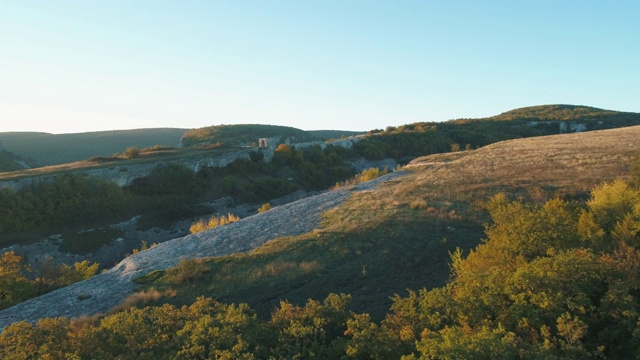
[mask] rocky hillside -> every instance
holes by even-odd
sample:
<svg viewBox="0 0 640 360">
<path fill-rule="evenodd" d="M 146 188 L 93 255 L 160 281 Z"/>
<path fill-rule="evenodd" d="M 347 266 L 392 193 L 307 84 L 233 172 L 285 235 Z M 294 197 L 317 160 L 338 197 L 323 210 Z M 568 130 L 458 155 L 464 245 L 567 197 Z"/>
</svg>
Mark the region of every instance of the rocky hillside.
<svg viewBox="0 0 640 360">
<path fill-rule="evenodd" d="M 72 163 L 53 167 L 40 168 L 8 173 L 0 175 L 0 188 L 10 188 L 16 190 L 51 181 L 55 177 L 62 174 L 75 173 L 80 173 L 110 181 L 120 186 L 130 185 L 135 179 L 147 176 L 155 169 L 169 165 L 181 165 L 196 172 L 205 167 L 224 167 L 238 159 L 250 159 L 250 151 L 259 151 L 257 149 L 219 152 L 221 151 L 192 155 L 185 154 L 176 158 L 150 158 L 146 160 L 122 161 L 98 164 L 87 162 Z M 269 162 L 273 156 L 273 151 L 269 149 L 259 149 L 264 157 L 264 161 Z"/>
<path fill-rule="evenodd" d="M 43 317 L 75 317 L 105 312 L 114 307 L 135 291 L 137 286 L 132 280 L 155 270 L 166 269 L 176 265 L 180 259 L 217 256 L 247 251 L 257 247 L 270 240 L 285 236 L 294 236 L 309 232 L 319 227 L 322 213 L 338 205 L 354 193 L 369 190 L 384 181 L 403 175 L 401 171 L 349 189 L 339 189 L 278 207 L 266 212 L 249 217 L 228 225 L 163 243 L 145 251 L 130 256 L 110 270 L 87 280 L 41 296 L 0 312 L 0 329 L 16 321 L 25 320 L 33 322 Z"/>
<path fill-rule="evenodd" d="M 384 256 L 388 260 L 369 262 L 386 249 L 385 243 L 400 241 L 409 234 L 395 230 L 379 239 L 374 236 L 380 231 L 368 231 L 371 237 L 363 253 L 358 253 L 355 268 L 377 275 L 357 280 L 355 290 L 343 283 L 323 284 L 327 291 L 346 290 L 354 294 L 365 293 L 376 284 L 398 284 L 404 288 L 420 288 L 415 284 L 407 285 L 401 281 L 424 281 L 422 277 L 416 278 L 410 268 L 433 277 L 447 273 L 446 251 L 440 250 L 461 245 L 468 247 L 480 240 L 472 234 L 446 225 L 454 220 L 464 228 L 464 221 L 483 221 L 476 209 L 487 197 L 500 191 L 506 191 L 515 197 L 544 200 L 554 195 L 582 197 L 592 187 L 602 182 L 629 175 L 629 160 L 640 151 L 640 126 L 620 129 L 507 141 L 477 150 L 430 156 L 414 160 L 407 169 L 352 188 L 343 188 L 279 207 L 223 227 L 169 241 L 127 258 L 110 270 L 93 278 L 53 292 L 0 312 L 0 327 L 19 320 L 34 321 L 43 317 L 62 316 L 73 317 L 107 311 L 140 288 L 131 280 L 154 271 L 173 267 L 181 258 L 202 258 L 242 252 L 258 247 L 273 239 L 304 234 L 320 227 L 321 213 L 332 209 L 330 217 L 340 226 L 316 233 L 318 239 L 334 234 L 348 234 L 364 228 L 387 227 L 396 222 L 420 222 L 432 218 L 440 219 L 441 225 L 434 224 L 434 233 L 447 233 L 448 241 L 439 241 L 427 246 L 433 254 L 443 254 L 429 260 L 438 266 L 427 273 L 415 267 L 425 262 L 404 258 L 397 264 L 391 253 Z M 353 261 L 344 260 L 324 271 L 323 278 L 330 278 L 333 272 L 345 273 Z M 313 291 L 304 285 L 295 290 L 309 294 Z M 387 298 L 399 290 L 387 289 L 391 293 L 377 294 Z M 391 282 L 383 276 L 398 278 Z M 365 210 L 363 218 L 358 209 Z M 301 247 L 296 254 L 306 251 Z M 315 281 L 308 286 L 318 286 Z"/>
</svg>

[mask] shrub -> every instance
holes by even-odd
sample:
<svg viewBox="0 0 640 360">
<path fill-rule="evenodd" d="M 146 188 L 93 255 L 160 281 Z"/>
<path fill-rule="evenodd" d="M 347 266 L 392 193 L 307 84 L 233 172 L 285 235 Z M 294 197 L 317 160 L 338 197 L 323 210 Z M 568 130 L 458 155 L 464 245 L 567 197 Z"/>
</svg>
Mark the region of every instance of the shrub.
<svg viewBox="0 0 640 360">
<path fill-rule="evenodd" d="M 201 260 L 193 259 L 182 259 L 176 266 L 176 267 L 169 270 L 169 273 L 173 279 L 176 284 L 192 284 L 194 280 L 200 276 L 208 270 L 208 266 Z"/>
<path fill-rule="evenodd" d="M 346 186 L 353 185 L 372 180 L 381 176 L 385 175 L 389 173 L 388 169 L 381 170 L 378 168 L 370 168 L 363 171 L 352 178 L 340 183 L 337 183 L 330 189 L 333 190 Z"/>
<path fill-rule="evenodd" d="M 275 149 L 275 154 L 281 157 L 286 159 L 290 159 L 293 153 L 292 149 L 289 145 L 285 144 L 281 144 Z"/>
<path fill-rule="evenodd" d="M 124 155 L 127 159 L 135 158 L 139 157 L 141 152 L 140 149 L 139 149 L 135 147 L 130 147 L 125 150 Z"/>
<path fill-rule="evenodd" d="M 190 233 L 193 234 L 214 228 L 218 226 L 225 225 L 239 220 L 241 219 L 237 216 L 230 213 L 226 216 L 222 216 L 218 217 L 214 216 L 207 220 L 201 219 L 192 224 L 190 228 Z"/>
<path fill-rule="evenodd" d="M 270 203 L 266 203 L 262 205 L 258 210 L 259 213 L 265 212 L 271 209 L 272 207 Z"/>
</svg>

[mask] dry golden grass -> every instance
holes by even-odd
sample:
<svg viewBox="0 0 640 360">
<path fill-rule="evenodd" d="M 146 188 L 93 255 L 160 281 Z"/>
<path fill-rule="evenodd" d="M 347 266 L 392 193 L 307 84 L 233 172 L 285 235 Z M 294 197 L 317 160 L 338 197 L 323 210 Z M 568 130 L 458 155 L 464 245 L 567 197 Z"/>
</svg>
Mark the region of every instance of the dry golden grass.
<svg viewBox="0 0 640 360">
<path fill-rule="evenodd" d="M 560 194 L 577 194 L 585 192 L 602 181 L 629 177 L 629 167 L 632 156 L 640 152 L 640 127 L 630 127 L 611 130 L 512 140 L 493 144 L 477 150 L 455 154 L 459 157 L 447 162 L 438 157 L 425 157 L 414 160 L 407 168 L 415 169 L 414 181 L 420 184 L 438 185 L 459 192 L 498 188 L 507 188 L 524 190 L 538 196 L 542 189 L 551 189 Z"/>
<path fill-rule="evenodd" d="M 178 294 L 175 290 L 171 289 L 167 289 L 163 291 L 159 291 L 153 288 L 152 288 L 137 292 L 131 295 L 125 299 L 122 303 L 111 309 L 108 313 L 114 313 L 134 307 L 146 304 L 157 301 L 162 298 L 169 298 L 174 297 Z"/>
<path fill-rule="evenodd" d="M 228 215 L 219 217 L 213 216 L 208 219 L 201 219 L 193 223 L 190 227 L 190 233 L 194 234 L 220 226 L 232 223 L 240 220 L 240 217 L 230 213 Z"/>
<path fill-rule="evenodd" d="M 640 152 L 640 127 L 628 127 L 610 130 L 511 140 L 490 145 L 476 150 L 427 156 L 416 159 L 404 168 L 412 174 L 391 181 L 373 191 L 356 194 L 344 205 L 327 213 L 327 224 L 346 226 L 352 229 L 369 226 L 382 220 L 400 216 L 415 216 L 415 212 L 405 210 L 418 210 L 421 215 L 443 219 L 455 219 L 476 214 L 488 197 L 499 192 L 506 192 L 516 198 L 543 202 L 554 196 L 581 196 L 600 183 L 618 178 L 629 179 L 631 158 Z"/>
</svg>

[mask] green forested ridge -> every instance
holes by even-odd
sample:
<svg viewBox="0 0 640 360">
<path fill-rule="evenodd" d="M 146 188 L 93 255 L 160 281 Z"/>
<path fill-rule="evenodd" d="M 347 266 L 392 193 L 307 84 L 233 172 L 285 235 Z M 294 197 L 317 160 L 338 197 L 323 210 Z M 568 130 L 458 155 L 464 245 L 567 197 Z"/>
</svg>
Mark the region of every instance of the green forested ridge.
<svg viewBox="0 0 640 360">
<path fill-rule="evenodd" d="M 181 140 L 182 144 L 187 147 L 205 143 L 213 144 L 220 143 L 230 146 L 241 146 L 254 144 L 257 146 L 258 139 L 281 136 L 283 141 L 288 138 L 293 142 L 305 142 L 318 140 L 309 133 L 299 129 L 283 126 L 251 124 L 239 124 L 237 125 L 221 125 L 206 127 L 190 130 L 184 133 Z"/>
<path fill-rule="evenodd" d="M 358 295 L 328 294 L 322 302 L 310 300 L 299 306 L 283 300 L 269 316 L 259 316 L 246 304 L 229 305 L 201 297 L 184 306 L 165 305 L 130 309 L 108 315 L 71 321 L 62 318 L 41 320 L 35 325 L 20 322 L 7 327 L 0 336 L 0 357 L 18 359 L 48 356 L 86 358 L 185 358 L 196 359 L 219 358 L 375 358 L 437 359 L 536 358 L 633 358 L 640 350 L 640 281 L 640 190 L 621 180 L 601 184 L 593 189 L 587 201 L 570 202 L 555 198 L 542 204 L 510 200 L 504 193 L 494 196 L 486 205 L 492 220 L 485 228 L 486 240 L 469 254 L 456 251 L 451 252 L 452 277 L 447 285 L 428 290 L 417 290 L 393 297 L 393 303 L 382 321 L 373 321 L 367 313 L 352 310 L 350 305 Z M 210 268 L 199 271 L 200 276 L 221 271 Z"/>
<path fill-rule="evenodd" d="M 567 105 L 560 104 L 556 105 L 546 105 L 525 107 L 511 110 L 489 118 L 499 120 L 517 120 L 562 121 L 584 121 L 591 120 L 614 121 L 637 120 L 639 115 L 636 113 L 622 112 L 607 110 L 587 106 Z"/>
<path fill-rule="evenodd" d="M 588 131 L 640 125 L 640 114 L 611 111 L 582 106 L 564 105 L 545 105 L 517 109 L 492 117 L 476 119 L 460 119 L 443 122 L 421 122 L 372 131 L 361 141 L 355 145 L 356 152 L 368 158 L 377 159 L 390 157 L 400 160 L 404 158 L 411 158 L 422 155 L 476 148 L 505 140 L 538 136 L 560 134 L 560 122 L 569 122 L 585 125 Z"/>
</svg>

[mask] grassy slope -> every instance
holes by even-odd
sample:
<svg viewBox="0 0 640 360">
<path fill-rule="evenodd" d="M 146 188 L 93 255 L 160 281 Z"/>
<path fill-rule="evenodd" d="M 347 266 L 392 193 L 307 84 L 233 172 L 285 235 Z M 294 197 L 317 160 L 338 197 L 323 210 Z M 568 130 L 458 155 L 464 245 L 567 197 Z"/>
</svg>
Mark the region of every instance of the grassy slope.
<svg viewBox="0 0 640 360">
<path fill-rule="evenodd" d="M 107 131 L 67 134 L 55 134 L 31 132 L 12 132 L 0 133 L 0 139 L 6 149 L 18 155 L 34 159 L 42 165 L 53 165 L 67 163 L 87 159 L 93 156 L 109 156 L 117 152 L 122 152 L 129 147 L 145 148 L 156 145 L 171 146 L 177 146 L 181 136 L 188 130 L 175 128 L 153 128 L 147 129 Z"/>
<path fill-rule="evenodd" d="M 228 302 L 247 302 L 265 317 L 282 298 L 299 304 L 308 298 L 322 298 L 331 292 L 347 292 L 353 295 L 355 310 L 368 312 L 378 319 L 388 310 L 391 295 L 409 290 L 443 285 L 449 277 L 448 253 L 457 247 L 468 249 L 478 244 L 483 236 L 483 225 L 488 219 L 482 205 L 493 194 L 504 191 L 515 197 L 543 201 L 555 195 L 570 197 L 585 196 L 590 188 L 601 182 L 627 176 L 629 159 L 640 151 L 640 126 L 613 130 L 507 141 L 473 151 L 436 155 L 418 159 L 408 167 L 409 175 L 392 181 L 371 192 L 358 194 L 341 206 L 328 212 L 322 229 L 298 237 L 277 239 L 250 253 L 210 259 L 207 263 L 209 271 L 193 283 L 179 284 L 174 270 L 140 279 L 149 286 L 178 289 L 177 303 L 188 303 L 203 294 Z"/>
</svg>

